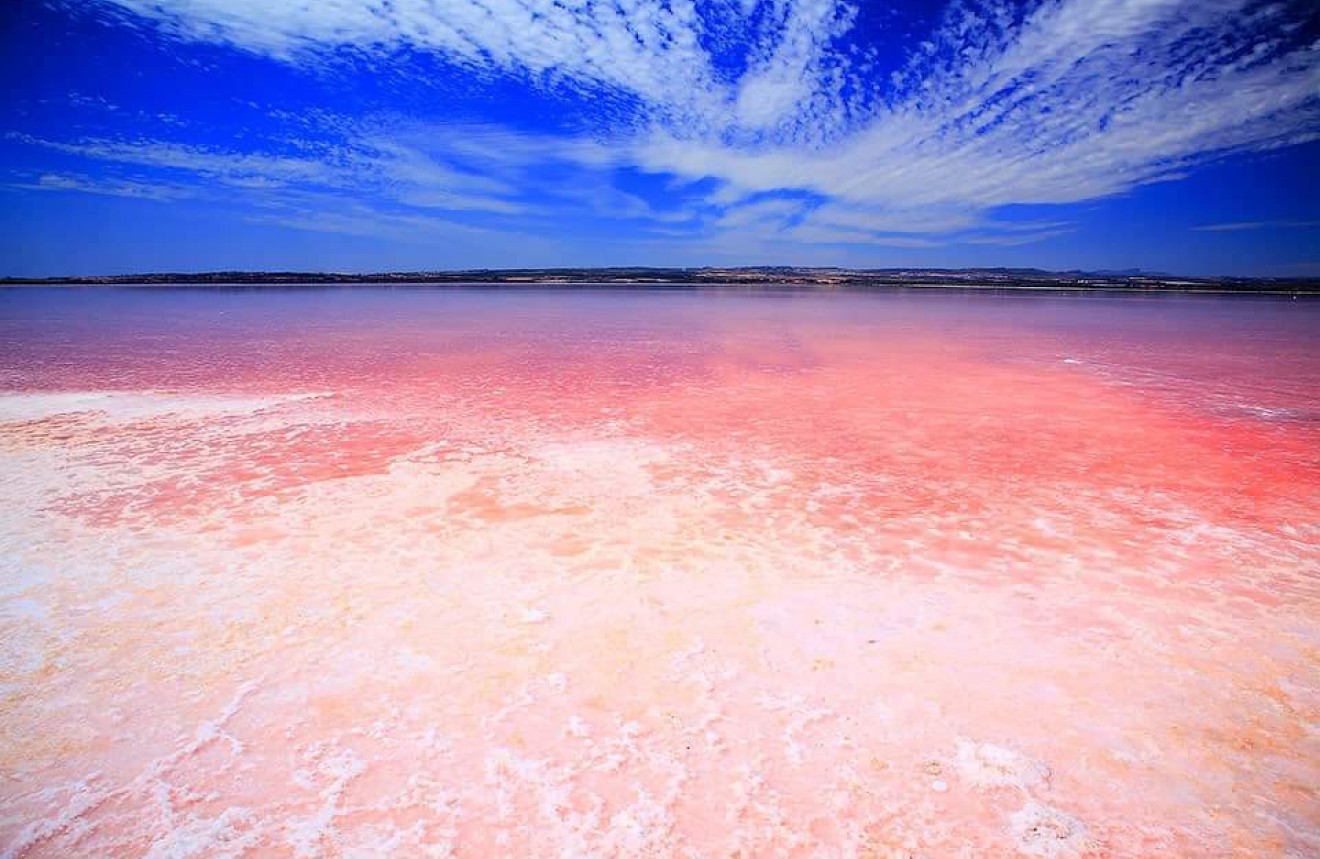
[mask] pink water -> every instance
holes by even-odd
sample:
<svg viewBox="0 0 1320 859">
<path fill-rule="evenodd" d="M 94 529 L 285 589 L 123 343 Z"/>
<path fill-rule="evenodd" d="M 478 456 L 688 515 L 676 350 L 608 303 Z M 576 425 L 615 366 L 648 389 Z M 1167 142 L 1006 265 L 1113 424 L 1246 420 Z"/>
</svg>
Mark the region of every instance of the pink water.
<svg viewBox="0 0 1320 859">
<path fill-rule="evenodd" d="M 501 856 L 572 857 L 1317 856 L 1320 844 L 1320 302 L 1236 298 L 705 291 L 361 290 L 7 290 L 0 295 L 0 842 L 4 856 Z"/>
</svg>

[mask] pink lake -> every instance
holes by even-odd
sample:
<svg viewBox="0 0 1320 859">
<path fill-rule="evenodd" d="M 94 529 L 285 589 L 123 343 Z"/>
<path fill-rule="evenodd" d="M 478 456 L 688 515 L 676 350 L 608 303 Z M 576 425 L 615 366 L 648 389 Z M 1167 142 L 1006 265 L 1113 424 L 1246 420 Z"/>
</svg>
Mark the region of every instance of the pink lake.
<svg viewBox="0 0 1320 859">
<path fill-rule="evenodd" d="M 0 856 L 909 857 L 1315 856 L 1320 842 L 1320 301 L 1245 297 L 707 290 L 302 288 L 298 289 L 0 289 Z"/>
</svg>

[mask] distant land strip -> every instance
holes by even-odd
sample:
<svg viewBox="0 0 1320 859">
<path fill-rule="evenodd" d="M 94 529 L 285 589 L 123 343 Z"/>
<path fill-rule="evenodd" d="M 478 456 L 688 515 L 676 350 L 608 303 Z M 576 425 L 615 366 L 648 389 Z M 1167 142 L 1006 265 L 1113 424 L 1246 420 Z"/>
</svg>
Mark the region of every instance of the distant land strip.
<svg viewBox="0 0 1320 859">
<path fill-rule="evenodd" d="M 1320 294 L 1320 278 L 1182 277 L 1134 270 L 1054 272 L 1036 269 L 996 268 L 938 269 L 866 269 L 783 267 L 674 268 L 614 267 L 596 268 L 477 269 L 471 270 L 362 273 L 225 271 L 198 273 L 150 273 L 104 276 L 30 278 L 0 277 L 0 285 L 161 286 L 180 285 L 213 286 L 443 285 L 671 286 L 676 287 L 789 286 L 824 288 L 907 287 L 1040 290 L 1114 290 L 1152 292 L 1196 292 L 1276 294 Z"/>
</svg>

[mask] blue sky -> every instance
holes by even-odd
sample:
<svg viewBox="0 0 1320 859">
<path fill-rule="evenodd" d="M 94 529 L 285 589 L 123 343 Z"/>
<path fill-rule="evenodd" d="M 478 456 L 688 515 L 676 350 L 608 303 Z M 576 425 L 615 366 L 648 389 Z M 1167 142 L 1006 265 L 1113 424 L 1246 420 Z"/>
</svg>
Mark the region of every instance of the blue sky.
<svg viewBox="0 0 1320 859">
<path fill-rule="evenodd" d="M 1037 266 L 1057 269 L 1138 268 L 1190 274 L 1320 275 L 1320 3 L 1247 0 L 973 0 L 854 3 L 814 0 L 9 0 L 0 10 L 4 96 L 0 108 L 0 272 L 17 276 L 229 269 L 374 270 L 601 265 Z"/>
</svg>

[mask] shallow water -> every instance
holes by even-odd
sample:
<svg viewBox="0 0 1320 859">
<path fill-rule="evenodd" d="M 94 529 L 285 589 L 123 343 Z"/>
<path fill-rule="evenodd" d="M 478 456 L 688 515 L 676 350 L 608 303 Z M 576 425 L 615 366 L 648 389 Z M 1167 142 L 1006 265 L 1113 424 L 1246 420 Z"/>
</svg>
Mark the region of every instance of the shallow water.
<svg viewBox="0 0 1320 859">
<path fill-rule="evenodd" d="M 409 289 L 0 290 L 0 847 L 7 856 L 1314 856 L 1320 843 L 1320 302 L 1235 297 L 707 290 Z"/>
</svg>

